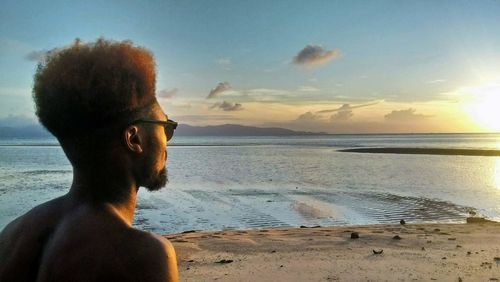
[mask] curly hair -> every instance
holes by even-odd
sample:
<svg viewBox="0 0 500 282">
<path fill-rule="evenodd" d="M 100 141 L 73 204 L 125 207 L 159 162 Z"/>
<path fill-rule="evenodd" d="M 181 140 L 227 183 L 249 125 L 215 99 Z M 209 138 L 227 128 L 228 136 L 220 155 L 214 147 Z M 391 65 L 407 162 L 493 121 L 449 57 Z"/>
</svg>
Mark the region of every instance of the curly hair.
<svg viewBox="0 0 500 282">
<path fill-rule="evenodd" d="M 69 137 L 75 137 L 80 133 L 114 126 L 121 121 L 133 119 L 135 114 L 155 102 L 155 66 L 152 54 L 147 50 L 141 47 L 135 47 L 131 41 L 116 42 L 100 38 L 96 42 L 83 44 L 78 39 L 69 47 L 49 51 L 44 60 L 39 63 L 34 78 L 33 96 L 35 103 L 36 113 L 42 125 L 60 140 Z"/>
</svg>

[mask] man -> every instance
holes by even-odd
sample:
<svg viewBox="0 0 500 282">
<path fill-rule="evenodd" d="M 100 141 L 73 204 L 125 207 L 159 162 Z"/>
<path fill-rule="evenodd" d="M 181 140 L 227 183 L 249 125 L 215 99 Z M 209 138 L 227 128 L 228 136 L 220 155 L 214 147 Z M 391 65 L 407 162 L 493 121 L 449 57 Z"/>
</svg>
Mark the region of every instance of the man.
<svg viewBox="0 0 500 282">
<path fill-rule="evenodd" d="M 133 46 L 131 42 L 115 42 L 99 39 L 95 43 L 83 44 L 78 40 L 70 47 L 49 52 L 37 69 L 34 80 L 33 95 L 39 120 L 57 139 L 73 167 L 73 182 L 69 191 L 66 195 L 38 206 L 9 224 L 0 235 L 0 281 L 178 281 L 175 251 L 169 241 L 160 236 L 131 228 L 138 190 L 141 185 L 149 190 L 158 190 L 168 182 L 165 164 L 167 157 L 166 146 L 177 124 L 167 118 L 155 98 L 155 68 L 152 55 L 145 49 Z"/>
</svg>

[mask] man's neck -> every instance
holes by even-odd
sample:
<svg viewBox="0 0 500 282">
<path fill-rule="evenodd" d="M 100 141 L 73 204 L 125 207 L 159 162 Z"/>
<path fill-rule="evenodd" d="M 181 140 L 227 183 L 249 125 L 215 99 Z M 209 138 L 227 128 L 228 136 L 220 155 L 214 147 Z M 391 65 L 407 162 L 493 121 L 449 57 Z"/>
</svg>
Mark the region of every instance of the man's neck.
<svg viewBox="0 0 500 282">
<path fill-rule="evenodd" d="M 120 175 L 114 175 L 106 173 L 107 169 L 97 169 L 90 172 L 86 172 L 75 169 L 74 171 L 73 182 L 69 193 L 69 197 L 78 204 L 85 203 L 95 205 L 102 205 L 108 209 L 122 220 L 130 226 L 132 223 L 136 204 L 137 192 L 139 188 L 130 176 Z"/>
</svg>

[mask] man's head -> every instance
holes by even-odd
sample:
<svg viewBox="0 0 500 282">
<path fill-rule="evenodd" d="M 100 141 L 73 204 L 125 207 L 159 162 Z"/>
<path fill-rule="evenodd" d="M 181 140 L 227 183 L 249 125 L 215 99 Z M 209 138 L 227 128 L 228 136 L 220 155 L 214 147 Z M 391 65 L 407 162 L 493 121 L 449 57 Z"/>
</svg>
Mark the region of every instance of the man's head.
<svg viewBox="0 0 500 282">
<path fill-rule="evenodd" d="M 166 185 L 168 179 L 166 167 L 167 153 L 166 149 L 167 141 L 167 132 L 170 125 L 165 123 L 169 120 L 156 102 L 147 113 L 143 114 L 141 118 L 137 119 L 127 126 L 123 133 L 122 139 L 126 145 L 127 150 L 132 152 L 137 156 L 137 160 L 140 165 L 134 167 L 134 174 L 137 182 L 151 191 L 157 190 Z"/>
<path fill-rule="evenodd" d="M 99 39 L 93 43 L 82 44 L 78 39 L 69 47 L 48 52 L 46 57 L 38 66 L 34 79 L 33 95 L 39 120 L 60 142 L 73 167 L 83 170 L 114 163 L 114 172 L 127 170 L 139 185 L 154 190 L 166 184 L 165 162 L 166 158 L 166 139 L 163 127 L 153 123 L 132 122 L 142 119 L 166 121 L 166 117 L 155 98 L 155 67 L 152 54 L 143 48 L 134 46 L 130 41 L 118 42 Z"/>
</svg>

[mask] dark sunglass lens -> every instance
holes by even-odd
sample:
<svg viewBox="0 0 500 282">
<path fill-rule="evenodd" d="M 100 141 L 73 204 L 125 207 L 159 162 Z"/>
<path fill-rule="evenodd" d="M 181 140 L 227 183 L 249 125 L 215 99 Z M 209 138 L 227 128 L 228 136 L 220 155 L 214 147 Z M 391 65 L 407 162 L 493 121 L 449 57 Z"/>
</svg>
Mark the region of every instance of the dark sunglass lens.
<svg viewBox="0 0 500 282">
<path fill-rule="evenodd" d="M 169 140 L 173 137 L 174 131 L 173 127 L 171 125 L 167 125 L 165 128 L 165 132 L 167 137 L 167 141 L 171 141 Z"/>
</svg>

